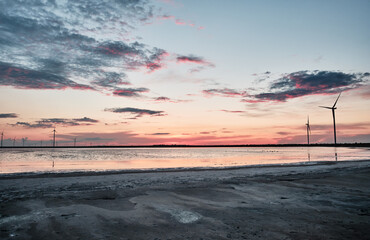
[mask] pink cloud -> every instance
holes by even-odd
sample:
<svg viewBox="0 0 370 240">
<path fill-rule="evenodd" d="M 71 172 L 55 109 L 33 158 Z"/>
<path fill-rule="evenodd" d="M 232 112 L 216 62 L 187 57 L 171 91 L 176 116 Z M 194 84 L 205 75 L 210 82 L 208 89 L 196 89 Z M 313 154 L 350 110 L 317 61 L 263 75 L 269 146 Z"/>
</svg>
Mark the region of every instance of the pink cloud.
<svg viewBox="0 0 370 240">
<path fill-rule="evenodd" d="M 186 21 L 185 21 L 181 19 L 176 19 L 175 22 L 176 25 L 187 25 Z"/>
</svg>

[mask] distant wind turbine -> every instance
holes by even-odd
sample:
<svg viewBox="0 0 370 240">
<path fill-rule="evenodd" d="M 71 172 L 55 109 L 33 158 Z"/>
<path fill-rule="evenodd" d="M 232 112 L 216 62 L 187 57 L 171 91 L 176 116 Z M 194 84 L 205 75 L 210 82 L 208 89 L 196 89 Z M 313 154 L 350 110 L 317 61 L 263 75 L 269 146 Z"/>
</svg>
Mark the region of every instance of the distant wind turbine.
<svg viewBox="0 0 370 240">
<path fill-rule="evenodd" d="M 25 145 L 26 138 L 22 138 L 23 148 Z"/>
<path fill-rule="evenodd" d="M 318 106 L 323 108 L 330 109 L 332 110 L 333 119 L 334 131 L 334 141 L 335 145 L 337 143 L 336 138 L 336 130 L 335 115 L 335 109 L 337 109 L 336 106 L 337 103 L 339 98 L 341 95 L 341 93 L 340 93 L 333 106 L 332 107 L 320 106 Z"/>
<path fill-rule="evenodd" d="M 2 132 L 1 135 L 1 149 L 3 146 L 3 140 L 4 132 Z"/>
<path fill-rule="evenodd" d="M 310 141 L 310 135 L 311 133 L 309 121 L 309 116 L 308 116 L 306 125 L 307 131 L 307 142 L 308 146 L 310 143 L 309 139 Z"/>
<path fill-rule="evenodd" d="M 54 148 L 56 144 L 54 143 L 56 143 L 55 140 L 56 136 L 56 132 L 55 127 L 53 131 L 52 130 L 53 134 L 53 146 Z"/>
<path fill-rule="evenodd" d="M 15 146 L 16 138 L 14 136 L 13 143 L 13 148 Z"/>
<path fill-rule="evenodd" d="M 74 138 L 74 147 L 76 147 L 76 138 Z"/>
</svg>

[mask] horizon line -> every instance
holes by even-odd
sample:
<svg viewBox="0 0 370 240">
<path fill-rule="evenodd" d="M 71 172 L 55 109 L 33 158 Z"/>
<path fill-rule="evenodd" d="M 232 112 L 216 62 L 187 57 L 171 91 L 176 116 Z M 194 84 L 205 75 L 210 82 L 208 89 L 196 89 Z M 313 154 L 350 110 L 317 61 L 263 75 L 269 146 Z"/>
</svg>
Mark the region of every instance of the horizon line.
<svg viewBox="0 0 370 240">
<path fill-rule="evenodd" d="M 370 142 L 364 143 L 359 143 L 355 142 L 356 143 L 323 143 L 301 144 L 293 144 L 289 143 L 285 144 L 230 144 L 219 144 L 215 145 L 209 144 L 196 145 L 178 144 L 164 144 L 142 145 L 91 145 L 71 146 L 67 145 L 55 146 L 3 146 L 0 148 L 162 148 L 160 147 L 167 148 L 172 148 L 181 147 L 190 148 L 195 147 L 193 148 L 202 147 L 301 147 L 299 146 L 306 147 L 370 147 Z"/>
</svg>

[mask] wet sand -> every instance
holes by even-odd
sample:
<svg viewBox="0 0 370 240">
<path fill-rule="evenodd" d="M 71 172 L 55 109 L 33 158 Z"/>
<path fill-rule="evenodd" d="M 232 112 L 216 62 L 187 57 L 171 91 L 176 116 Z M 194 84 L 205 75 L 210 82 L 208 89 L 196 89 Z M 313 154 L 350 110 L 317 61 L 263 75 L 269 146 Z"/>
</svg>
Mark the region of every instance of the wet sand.
<svg viewBox="0 0 370 240">
<path fill-rule="evenodd" d="M 28 177 L 15 176 L 11 177 L 0 177 L 0 239 L 370 239 L 370 161 L 359 161 L 307 166 L 268 167 L 221 170 L 103 174 L 44 175 Z"/>
</svg>

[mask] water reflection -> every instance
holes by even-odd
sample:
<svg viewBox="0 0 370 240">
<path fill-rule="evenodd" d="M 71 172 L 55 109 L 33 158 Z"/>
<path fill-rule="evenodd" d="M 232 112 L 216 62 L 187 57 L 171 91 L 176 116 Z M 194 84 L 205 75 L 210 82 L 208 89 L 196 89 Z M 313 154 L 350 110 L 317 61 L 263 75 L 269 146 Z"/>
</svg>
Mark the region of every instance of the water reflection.
<svg viewBox="0 0 370 240">
<path fill-rule="evenodd" d="M 211 167 L 222 167 L 252 165 L 297 163 L 325 161 L 364 160 L 369 158 L 370 153 L 369 149 L 363 148 L 348 148 L 340 147 L 336 148 L 328 147 L 282 147 L 278 148 L 274 147 L 266 148 L 251 147 L 249 148 L 173 148 L 167 149 L 163 148 L 121 149 L 97 149 L 93 148 L 89 149 L 5 149 L 0 152 L 0 173 L 39 172 L 49 172 L 56 171 L 60 172 L 83 171 L 99 171 L 112 170 L 135 169 L 176 168 Z"/>
</svg>

